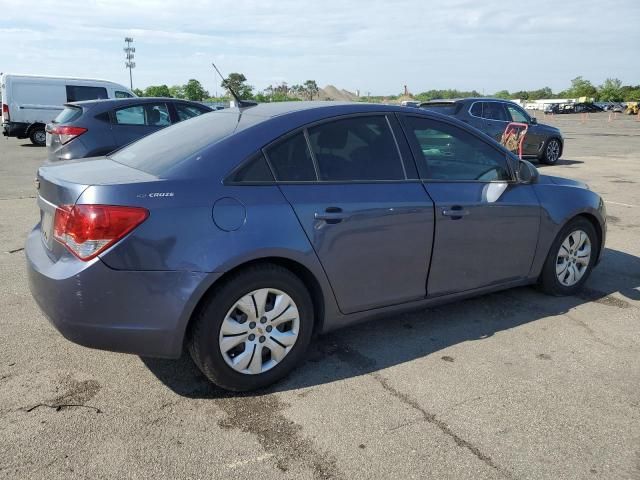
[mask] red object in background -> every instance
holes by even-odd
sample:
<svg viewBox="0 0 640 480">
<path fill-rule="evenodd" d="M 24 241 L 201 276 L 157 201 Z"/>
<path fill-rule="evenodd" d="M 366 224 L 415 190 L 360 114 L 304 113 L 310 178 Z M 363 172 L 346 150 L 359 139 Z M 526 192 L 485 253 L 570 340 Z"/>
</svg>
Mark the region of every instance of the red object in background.
<svg viewBox="0 0 640 480">
<path fill-rule="evenodd" d="M 506 127 L 502 137 L 502 144 L 505 145 L 509 137 L 512 136 L 519 135 L 518 140 L 518 155 L 520 159 L 522 159 L 523 149 L 523 145 L 528 129 L 528 124 L 516 122 L 511 122 Z"/>
</svg>

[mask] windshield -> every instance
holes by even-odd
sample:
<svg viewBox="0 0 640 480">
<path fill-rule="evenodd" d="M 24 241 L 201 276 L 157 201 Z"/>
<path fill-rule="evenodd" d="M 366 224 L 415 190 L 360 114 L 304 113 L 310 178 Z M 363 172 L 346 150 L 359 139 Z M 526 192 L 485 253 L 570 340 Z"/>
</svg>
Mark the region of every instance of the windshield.
<svg viewBox="0 0 640 480">
<path fill-rule="evenodd" d="M 207 113 L 160 130 L 137 141 L 107 157 L 117 162 L 160 177 L 165 176 L 168 172 L 206 147 L 232 134 L 236 131 L 251 126 L 251 121 L 240 121 L 238 110 L 226 110 Z"/>
<path fill-rule="evenodd" d="M 65 106 L 61 113 L 53 120 L 53 123 L 64 123 L 71 122 L 75 120 L 80 117 L 82 113 L 82 109 L 80 107 L 70 106 Z"/>
</svg>

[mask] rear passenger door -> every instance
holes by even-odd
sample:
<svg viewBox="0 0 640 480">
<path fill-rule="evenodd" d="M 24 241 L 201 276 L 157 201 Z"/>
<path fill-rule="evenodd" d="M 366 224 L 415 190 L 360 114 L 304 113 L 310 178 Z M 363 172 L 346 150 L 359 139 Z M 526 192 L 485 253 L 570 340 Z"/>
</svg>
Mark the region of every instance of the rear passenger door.
<svg viewBox="0 0 640 480">
<path fill-rule="evenodd" d="M 165 127 L 171 125 L 170 113 L 167 104 L 163 102 L 149 103 L 131 105 L 114 110 L 112 115 L 113 123 L 113 131 L 118 147 L 120 147 L 128 144 Z"/>
<path fill-rule="evenodd" d="M 484 121 L 484 131 L 490 136 L 499 142 L 509 122 L 510 121 L 506 110 L 504 107 L 503 103 L 495 101 L 484 101 L 482 104 L 482 114 Z"/>
<path fill-rule="evenodd" d="M 296 132 L 265 149 L 265 154 L 283 193 L 293 208 L 328 276 L 341 312 L 348 313 L 424 298 L 433 236 L 433 204 L 417 179 L 417 173 L 405 140 L 394 116 L 366 115 L 327 121 Z"/>
</svg>

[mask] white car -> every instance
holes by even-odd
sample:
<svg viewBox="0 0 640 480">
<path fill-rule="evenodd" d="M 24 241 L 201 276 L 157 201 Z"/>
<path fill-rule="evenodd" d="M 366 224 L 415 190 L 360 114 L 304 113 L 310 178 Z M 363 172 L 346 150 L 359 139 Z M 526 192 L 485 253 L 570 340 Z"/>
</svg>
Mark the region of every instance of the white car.
<svg viewBox="0 0 640 480">
<path fill-rule="evenodd" d="M 63 109 L 64 103 L 87 100 L 136 97 L 134 93 L 127 88 L 119 84 L 105 80 L 28 75 L 5 74 L 0 77 L 1 93 L 3 135 L 20 138 L 29 138 L 34 144 L 44 146 L 46 140 L 45 125 L 56 117 Z"/>
</svg>

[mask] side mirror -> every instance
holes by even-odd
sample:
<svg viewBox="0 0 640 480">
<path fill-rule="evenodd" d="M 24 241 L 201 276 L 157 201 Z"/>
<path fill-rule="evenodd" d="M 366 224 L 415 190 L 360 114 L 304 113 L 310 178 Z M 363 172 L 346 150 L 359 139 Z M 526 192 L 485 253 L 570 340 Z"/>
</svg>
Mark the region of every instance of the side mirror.
<svg viewBox="0 0 640 480">
<path fill-rule="evenodd" d="M 538 123 L 537 118 L 535 117 L 531 117 L 530 122 L 533 125 L 537 125 Z"/>
<path fill-rule="evenodd" d="M 529 162 L 525 160 L 519 160 L 517 172 L 518 182 L 524 184 L 532 184 L 537 183 L 539 178 L 539 174 L 538 170 L 534 165 Z"/>
</svg>

